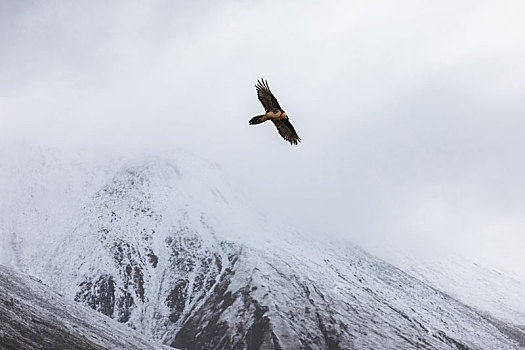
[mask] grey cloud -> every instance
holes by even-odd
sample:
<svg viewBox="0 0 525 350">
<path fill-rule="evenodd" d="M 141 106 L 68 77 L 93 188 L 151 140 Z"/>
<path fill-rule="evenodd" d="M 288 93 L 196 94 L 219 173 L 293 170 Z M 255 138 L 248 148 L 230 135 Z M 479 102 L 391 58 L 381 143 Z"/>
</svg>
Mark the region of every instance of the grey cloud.
<svg viewBox="0 0 525 350">
<path fill-rule="evenodd" d="M 270 2 L 174 2 L 170 1 L 97 3 L 88 2 L 3 2 L 1 39 L 4 48 L 0 87 L 0 136 L 62 147 L 106 146 L 120 149 L 183 148 L 219 161 L 240 186 L 265 212 L 298 228 L 346 236 L 370 248 L 378 244 L 413 244 L 424 252 L 426 245 L 453 246 L 508 265 L 517 266 L 525 241 L 522 237 L 525 187 L 523 182 L 525 166 L 521 151 L 525 148 L 522 93 L 525 83 L 525 68 L 523 64 L 525 28 L 519 15 L 524 5 L 517 1 L 491 3 L 446 1 L 438 3 L 412 1 L 390 2 Z M 248 119 L 261 111 L 253 85 L 260 76 L 266 78 L 283 107 L 287 111 L 304 142 L 294 149 L 280 139 L 272 125 L 248 126 Z"/>
</svg>

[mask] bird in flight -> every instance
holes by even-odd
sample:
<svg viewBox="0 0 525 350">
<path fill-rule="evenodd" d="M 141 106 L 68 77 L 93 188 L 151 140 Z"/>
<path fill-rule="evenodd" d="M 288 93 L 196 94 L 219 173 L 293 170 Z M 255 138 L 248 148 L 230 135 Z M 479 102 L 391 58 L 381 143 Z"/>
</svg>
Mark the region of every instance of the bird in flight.
<svg viewBox="0 0 525 350">
<path fill-rule="evenodd" d="M 276 127 L 281 136 L 292 145 L 297 145 L 301 140 L 289 120 L 289 118 L 279 105 L 277 100 L 271 92 L 267 82 L 263 78 L 257 82 L 256 89 L 258 98 L 267 112 L 265 114 L 253 117 L 249 122 L 250 125 L 254 125 L 259 124 L 268 120 L 271 120 Z"/>
</svg>

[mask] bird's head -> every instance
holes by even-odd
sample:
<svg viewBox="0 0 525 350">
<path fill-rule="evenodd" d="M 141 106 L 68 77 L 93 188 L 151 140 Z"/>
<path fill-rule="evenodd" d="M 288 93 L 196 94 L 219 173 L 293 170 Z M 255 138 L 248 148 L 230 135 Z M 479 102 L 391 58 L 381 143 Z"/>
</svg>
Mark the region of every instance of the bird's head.
<svg viewBox="0 0 525 350">
<path fill-rule="evenodd" d="M 285 119 L 288 119 L 288 117 L 286 113 L 286 112 L 283 111 L 282 113 L 282 117 Z"/>
</svg>

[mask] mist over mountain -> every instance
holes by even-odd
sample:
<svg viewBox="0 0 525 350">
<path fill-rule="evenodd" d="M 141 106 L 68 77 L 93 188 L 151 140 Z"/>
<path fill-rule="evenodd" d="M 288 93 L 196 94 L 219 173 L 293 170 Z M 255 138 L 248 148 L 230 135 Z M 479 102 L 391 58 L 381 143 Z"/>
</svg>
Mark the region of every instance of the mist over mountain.
<svg viewBox="0 0 525 350">
<path fill-rule="evenodd" d="M 524 330 L 509 321 L 503 321 L 464 304 L 442 291 L 371 255 L 350 243 L 294 230 L 274 222 L 261 211 L 256 210 L 225 176 L 218 165 L 186 152 L 176 151 L 162 154 L 110 157 L 28 147 L 2 153 L 2 195 L 12 196 L 1 206 L 2 263 L 37 276 L 67 298 L 84 304 L 162 343 L 184 349 L 307 349 L 376 349 L 380 348 L 475 349 L 489 348 L 514 349 L 524 346 Z"/>
<path fill-rule="evenodd" d="M 431 250 L 460 252 L 523 274 L 525 191 L 525 161 L 521 150 L 525 148 L 522 93 L 525 87 L 525 25 L 521 15 L 525 10 L 525 3 L 515 0 L 494 2 L 456 1 L 424 2 L 411 0 L 391 1 L 312 1 L 298 6 L 294 0 L 229 1 L 197 3 L 163 0 L 144 2 L 114 1 L 110 4 L 81 0 L 69 3 L 4 1 L 0 2 L 0 40 L 4 47 L 0 72 L 0 140 L 18 140 L 66 149 L 78 147 L 97 148 L 100 155 L 112 149 L 182 148 L 221 163 L 228 174 L 273 221 L 279 216 L 292 227 L 344 237 L 373 250 L 377 244 L 408 246 L 425 257 Z M 254 87 L 258 78 L 265 78 L 304 142 L 294 149 L 281 140 L 272 124 L 251 127 L 247 120 L 263 111 Z M 287 199 L 274 200 L 277 192 Z"/>
</svg>

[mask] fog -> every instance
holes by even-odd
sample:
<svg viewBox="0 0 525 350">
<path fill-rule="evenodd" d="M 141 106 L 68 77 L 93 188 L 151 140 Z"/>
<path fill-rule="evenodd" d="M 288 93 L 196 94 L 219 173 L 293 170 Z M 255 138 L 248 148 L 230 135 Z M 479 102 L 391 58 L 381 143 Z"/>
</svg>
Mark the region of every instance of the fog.
<svg viewBox="0 0 525 350">
<path fill-rule="evenodd" d="M 520 1 L 419 1 L 278 1 L 246 2 L 123 1 L 119 2 L 4 1 L 0 2 L 0 42 L 2 49 L 0 71 L 0 137 L 3 142 L 24 142 L 61 148 L 96 148 L 130 153 L 138 150 L 183 149 L 221 163 L 223 170 L 267 215 L 292 226 L 321 235 L 346 237 L 371 250 L 409 248 L 415 254 L 443 253 L 452 250 L 524 273 L 525 225 L 525 101 L 522 94 L 525 89 L 525 4 Z M 256 97 L 254 84 L 264 76 L 304 142 L 295 147 L 282 140 L 271 123 L 249 126 L 248 119 L 264 111 Z"/>
</svg>

